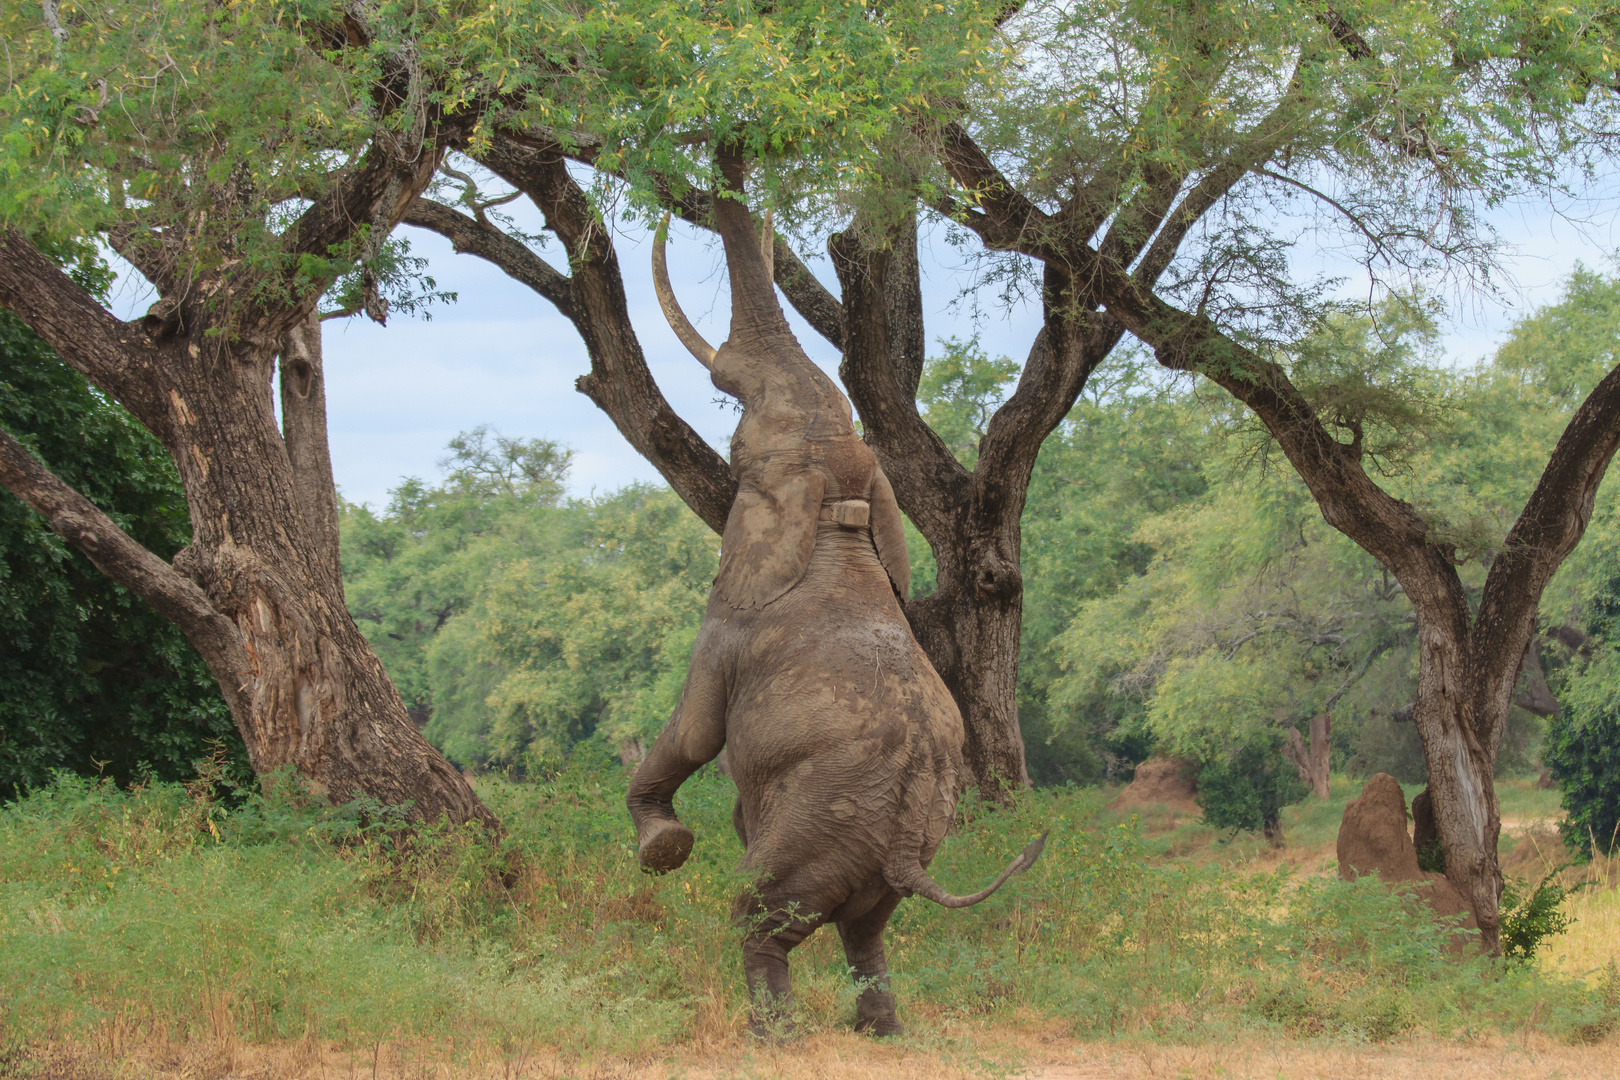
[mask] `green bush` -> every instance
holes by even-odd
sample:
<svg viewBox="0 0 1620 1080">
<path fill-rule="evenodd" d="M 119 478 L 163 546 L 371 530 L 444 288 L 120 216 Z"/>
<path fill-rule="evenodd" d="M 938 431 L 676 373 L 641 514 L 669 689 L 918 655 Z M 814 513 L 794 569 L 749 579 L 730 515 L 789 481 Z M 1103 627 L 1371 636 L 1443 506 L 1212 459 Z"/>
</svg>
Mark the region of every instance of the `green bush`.
<svg viewBox="0 0 1620 1080">
<path fill-rule="evenodd" d="M 1500 930 L 1503 955 L 1510 959 L 1528 961 L 1532 959 L 1542 943 L 1548 938 L 1564 933 L 1573 921 L 1559 909 L 1570 893 L 1592 883 L 1584 882 L 1573 889 L 1566 889 L 1554 880 L 1566 868 L 1567 864 L 1551 871 L 1531 890 L 1527 883 L 1511 879 L 1507 881 L 1500 899 Z"/>
<path fill-rule="evenodd" d="M 1549 720 L 1542 753 L 1544 762 L 1563 791 L 1563 803 L 1567 814 L 1558 826 L 1567 844 L 1574 850 L 1589 857 L 1595 849 L 1611 855 L 1620 850 L 1620 710 L 1605 708 L 1583 715 L 1573 711 Z"/>
<path fill-rule="evenodd" d="M 1303 800 L 1308 791 L 1294 767 L 1281 756 L 1277 742 L 1266 732 L 1239 747 L 1230 757 L 1211 761 L 1200 771 L 1195 799 L 1203 811 L 1203 820 L 1215 828 L 1259 832 L 1275 842 L 1281 842 L 1281 808 Z"/>
</svg>

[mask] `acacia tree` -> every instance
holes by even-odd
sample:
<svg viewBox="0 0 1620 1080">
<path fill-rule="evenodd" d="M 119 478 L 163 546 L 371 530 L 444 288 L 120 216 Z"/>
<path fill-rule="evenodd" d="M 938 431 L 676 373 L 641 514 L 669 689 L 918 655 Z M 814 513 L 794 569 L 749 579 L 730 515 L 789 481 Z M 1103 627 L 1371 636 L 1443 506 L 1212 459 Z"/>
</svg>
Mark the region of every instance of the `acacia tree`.
<svg viewBox="0 0 1620 1080">
<path fill-rule="evenodd" d="M 941 207 L 992 246 L 1038 259 L 1048 283 L 1070 281 L 1079 303 L 1146 342 L 1164 367 L 1203 374 L 1249 407 L 1302 477 L 1327 521 L 1378 559 L 1400 583 L 1416 612 L 1420 672 L 1413 716 L 1424 742 L 1432 804 L 1449 878 L 1471 905 L 1490 949 L 1498 940 L 1498 813 L 1491 773 L 1543 587 L 1584 531 L 1598 485 L 1620 438 L 1620 368 L 1602 380 L 1572 416 L 1528 502 L 1494 555 L 1475 610 L 1458 574 L 1457 544 L 1429 518 L 1380 487 L 1378 442 L 1402 422 L 1402 393 L 1390 385 L 1317 382 L 1293 365 L 1285 343 L 1323 310 L 1289 272 L 1278 232 L 1259 228 L 1260 212 L 1288 212 L 1293 195 L 1309 196 L 1362 240 L 1371 271 L 1423 274 L 1455 266 L 1487 271 L 1491 240 L 1469 205 L 1556 180 L 1557 170 L 1600 145 L 1582 117 L 1601 122 L 1613 109 L 1613 26 L 1589 11 L 1561 8 L 1386 4 L 1354 9 L 1197 7 L 1193 18 L 1140 26 L 1133 42 L 1145 52 L 1176 44 L 1164 78 L 1149 89 L 1150 112 L 1177 123 L 1152 129 L 1122 197 L 1096 198 L 1098 187 L 1119 192 L 1114 170 L 1071 135 L 1033 141 L 1017 110 L 1082 108 L 1058 64 L 1100 31 L 1065 9 L 1027 10 L 1029 48 L 1057 51 L 1049 65 L 1030 63 L 1014 108 L 969 107 L 933 134 L 957 201 Z M 1182 221 L 1218 203 L 1222 213 L 1178 273 L 1166 277 L 1154 254 Z M 1140 258 L 1091 239 L 1095 224 L 1109 214 L 1137 218 L 1156 236 Z"/>
<path fill-rule="evenodd" d="M 656 56 L 620 51 L 605 94 L 571 112 L 569 126 L 518 109 L 471 149 L 474 157 L 535 201 L 567 248 L 570 274 L 554 270 L 492 222 L 476 192 L 456 207 L 418 202 L 408 218 L 505 267 L 574 319 L 590 349 L 593 371 L 580 384 L 713 528 L 731 497 L 730 476 L 656 392 L 627 319 L 612 241 L 567 163 L 584 163 L 698 224 L 708 212 L 702 145 L 734 144 L 756 161 L 779 216 L 796 208 L 800 227 L 837 221 L 828 243 L 841 295 L 824 290 L 784 242 L 776 244 L 776 282 L 812 327 L 843 350 L 842 377 L 902 507 L 935 549 L 940 587 L 906 612 L 968 720 L 968 756 L 981 787 L 993 796 L 1019 769 L 1014 694 L 1020 602 L 1018 519 L 1038 445 L 1069 410 L 1093 368 L 1129 330 L 1170 369 L 1202 373 L 1252 409 L 1305 480 L 1327 519 L 1387 566 L 1416 606 L 1423 673 L 1416 707 L 1448 869 L 1494 947 L 1497 929 L 1496 809 L 1489 772 L 1542 585 L 1578 537 L 1612 447 L 1605 382 L 1576 415 L 1523 515 L 1496 555 L 1477 615 L 1470 608 L 1443 531 L 1377 485 L 1379 430 L 1401 426 L 1400 386 L 1293 381 L 1286 349 L 1335 309 L 1328 280 L 1297 275 L 1290 254 L 1301 235 L 1359 252 L 1375 291 L 1459 272 L 1488 281 L 1497 244 L 1475 207 L 1550 185 L 1601 147 L 1614 84 L 1614 21 L 1600 9 L 1533 3 L 1190 4 L 1113 0 L 1094 4 L 1031 3 L 1001 7 L 725 6 L 652 26 Z M 989 422 L 975 469 L 965 469 L 918 415 L 915 399 L 925 343 L 916 252 L 918 213 L 933 214 L 978 241 L 990 281 L 1040 299 L 1044 319 L 1015 390 Z M 863 83 L 841 81 L 850 65 L 863 65 Z"/>
<path fill-rule="evenodd" d="M 216 677 L 259 774 L 291 765 L 317 790 L 336 800 L 363 794 L 421 817 L 494 822 L 460 775 L 416 732 L 393 685 L 345 610 L 338 566 L 336 500 L 327 443 L 318 300 L 347 271 L 359 305 L 380 320 L 387 306 L 378 271 L 379 243 L 434 171 L 446 136 L 461 122 L 436 94 L 409 33 L 356 7 L 328 11 L 325 21 L 276 4 L 72 6 L 46 3 L 43 16 L 11 6 L 3 14 L 11 80 L 0 111 L 7 182 L 0 203 L 0 302 L 151 432 L 174 460 L 190 510 L 192 542 L 167 562 L 142 546 L 7 433 L 0 430 L 0 481 L 111 578 L 143 598 L 180 628 Z M 149 281 L 158 298 L 140 319 L 121 321 L 74 281 L 52 255 L 92 237 L 111 246 Z"/>
<path fill-rule="evenodd" d="M 894 112 L 920 103 L 913 86 L 922 81 L 942 92 L 959 90 L 1005 8 L 930 5 L 877 21 L 859 4 L 839 9 L 849 24 L 828 24 L 823 7 L 738 5 L 731 22 L 685 21 L 662 12 L 659 61 L 620 67 L 609 109 L 588 114 L 601 130 L 562 133 L 530 116 L 511 116 L 467 151 L 515 192 L 486 197 L 462 171 L 447 172 L 462 189 L 449 199 L 420 198 L 403 220 L 445 235 L 458 251 L 488 259 L 551 303 L 572 321 L 587 346 L 592 371 L 577 383 L 712 529 L 722 531 L 736 485 L 728 466 L 671 408 L 652 379 L 628 312 L 617 254 L 595 199 L 569 169 L 572 161 L 625 184 L 633 196 L 702 228 L 712 227 L 707 157 L 689 150 L 725 141 L 746 148 L 774 199 L 803 225 L 825 219 L 828 192 L 852 177 L 881 175 L 895 141 Z M 901 505 L 936 553 L 937 587 L 905 605 L 914 632 L 959 704 L 966 726 L 965 758 L 982 793 L 995 800 L 1027 780 L 1015 702 L 1023 583 L 1019 571 L 1019 521 L 1040 442 L 1067 416 L 1089 374 L 1121 338 L 1120 326 L 1080 324 L 1062 304 L 1048 305 L 1047 328 L 1034 343 L 1017 388 L 991 420 L 974 468 L 965 467 L 918 413 L 916 399 L 927 343 L 917 251 L 916 178 L 900 182 L 898 203 L 886 179 L 856 203 L 855 221 L 829 241 L 842 296 L 826 290 L 784 238 L 774 244 L 773 272 L 780 288 L 813 329 L 844 352 L 840 371 L 872 446 L 893 478 Z M 529 197 L 564 246 L 569 273 L 554 268 L 488 211 L 517 193 Z M 814 142 L 811 160 L 767 149 Z M 760 71 L 798 73 L 790 86 L 770 85 Z M 731 93 L 709 96 L 705 86 L 729 86 Z M 862 64 L 888 69 L 874 80 Z M 920 148 L 902 129 L 912 155 Z"/>
</svg>

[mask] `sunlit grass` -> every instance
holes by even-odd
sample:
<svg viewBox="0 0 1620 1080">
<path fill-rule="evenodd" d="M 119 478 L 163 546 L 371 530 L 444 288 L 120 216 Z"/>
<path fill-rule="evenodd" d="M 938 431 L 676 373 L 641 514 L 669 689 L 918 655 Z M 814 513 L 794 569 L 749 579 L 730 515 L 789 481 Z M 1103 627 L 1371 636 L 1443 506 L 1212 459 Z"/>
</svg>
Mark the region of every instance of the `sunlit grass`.
<svg viewBox="0 0 1620 1080">
<path fill-rule="evenodd" d="M 169 785 L 131 792 L 72 778 L 0 812 L 0 1023 L 30 1037 L 73 1039 L 108 1032 L 254 1042 L 309 1038 L 349 1047 L 405 1039 L 451 1048 L 547 1045 L 557 1053 L 634 1054 L 732 1039 L 747 1014 L 731 902 L 740 889 L 729 780 L 706 771 L 684 787 L 677 804 L 699 839 L 682 871 L 655 879 L 637 871 L 618 765 L 601 761 L 538 784 L 483 780 L 479 791 L 508 829 L 498 842 L 471 829 L 406 836 L 354 808 L 333 811 L 293 797 L 264 798 L 233 811 Z M 1075 1038 L 1227 1039 L 1240 1032 L 1365 1040 L 1489 1030 L 1586 1039 L 1609 1023 L 1602 988 L 1570 980 L 1574 967 L 1523 968 L 1446 955 L 1445 935 L 1408 896 L 1310 871 L 1153 858 L 1139 824 L 1101 812 L 1106 792 L 1071 789 L 1028 792 L 1012 811 L 967 802 L 931 872 L 959 892 L 986 882 L 1038 831 L 1052 832 L 1043 861 L 978 908 L 954 913 L 914 900 L 902 905 L 889 934 L 894 985 L 914 1041 L 984 1025 L 1033 1023 Z M 848 1031 L 855 997 L 835 932 L 823 931 L 793 954 L 799 1020 L 809 1034 Z M 1296 834 L 1325 830 L 1332 804 L 1299 810 Z"/>
</svg>

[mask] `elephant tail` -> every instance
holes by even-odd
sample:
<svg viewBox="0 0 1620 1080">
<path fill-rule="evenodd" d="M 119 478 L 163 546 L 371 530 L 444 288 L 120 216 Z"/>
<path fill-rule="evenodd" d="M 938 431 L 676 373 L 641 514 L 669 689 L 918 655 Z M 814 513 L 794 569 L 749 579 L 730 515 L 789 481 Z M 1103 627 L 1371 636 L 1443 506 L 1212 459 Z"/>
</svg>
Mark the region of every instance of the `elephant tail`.
<svg viewBox="0 0 1620 1080">
<path fill-rule="evenodd" d="M 964 908 L 974 905 L 992 895 L 1011 877 L 1028 869 L 1035 864 L 1042 852 L 1048 833 L 1043 833 L 1029 843 L 1026 847 L 990 885 L 977 892 L 963 896 L 949 893 L 930 877 L 914 854 L 909 860 L 898 861 L 885 869 L 884 876 L 889 885 L 905 896 L 917 895 L 947 908 Z"/>
</svg>

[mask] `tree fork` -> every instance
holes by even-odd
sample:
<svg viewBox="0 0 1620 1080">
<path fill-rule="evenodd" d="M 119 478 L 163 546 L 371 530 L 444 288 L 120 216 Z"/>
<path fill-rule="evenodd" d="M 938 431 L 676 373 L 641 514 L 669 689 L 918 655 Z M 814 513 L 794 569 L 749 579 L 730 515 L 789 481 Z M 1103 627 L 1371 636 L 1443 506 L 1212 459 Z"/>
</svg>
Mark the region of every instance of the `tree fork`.
<svg viewBox="0 0 1620 1080">
<path fill-rule="evenodd" d="M 295 308 L 263 310 L 255 326 L 284 330 L 247 337 L 219 332 L 218 316 L 200 300 L 190 305 L 159 303 L 164 313 L 134 325 L 116 320 L 17 232 L 0 235 L 0 301 L 13 309 L 67 362 L 127 407 L 162 442 L 178 469 L 193 523 L 193 542 L 169 565 L 142 548 L 11 440 L 4 482 L 116 581 L 142 596 L 178 625 L 215 673 L 257 773 L 264 776 L 290 764 L 316 791 L 337 802 L 365 795 L 385 805 L 407 805 L 411 819 L 495 822 L 463 778 L 416 730 L 388 676 L 345 610 L 337 567 L 335 497 L 326 437 L 315 297 L 307 294 Z M 279 355 L 284 377 L 285 428 L 277 427 L 269 386 Z M 195 291 L 199 297 L 229 292 L 217 281 Z"/>
</svg>

